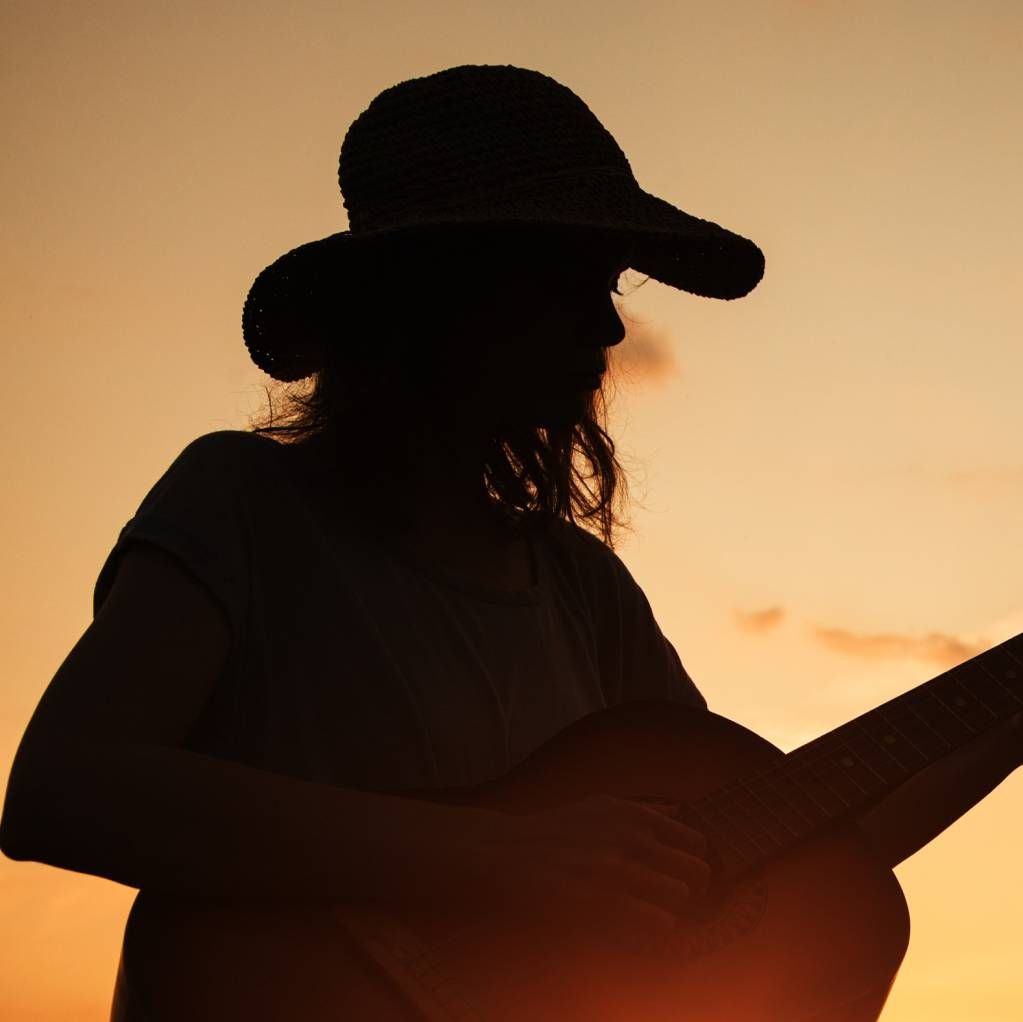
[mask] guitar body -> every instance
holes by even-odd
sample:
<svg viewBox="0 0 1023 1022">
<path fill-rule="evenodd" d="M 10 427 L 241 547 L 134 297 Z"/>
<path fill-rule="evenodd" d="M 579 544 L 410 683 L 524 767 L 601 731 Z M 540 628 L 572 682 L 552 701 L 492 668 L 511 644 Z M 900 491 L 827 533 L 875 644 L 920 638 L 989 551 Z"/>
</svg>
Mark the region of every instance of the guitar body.
<svg viewBox="0 0 1023 1022">
<path fill-rule="evenodd" d="M 527 922 L 477 917 L 455 905 L 442 916 L 410 912 L 403 915 L 340 903 L 305 908 L 163 900 L 141 891 L 129 920 L 112 1022 L 244 1019 L 248 1022 L 371 1020 L 394 1022 L 871 1022 L 878 1018 L 908 944 L 910 917 L 896 876 L 841 830 L 807 840 L 726 886 L 717 901 L 693 917 L 680 919 L 676 935 L 657 951 L 625 949 L 600 934 L 549 916 Z M 723 716 L 666 701 L 644 699 L 603 710 L 575 722 L 500 779 L 468 789 L 394 793 L 524 814 L 600 793 L 629 797 L 657 795 L 686 803 L 782 759 L 781 750 Z"/>
</svg>

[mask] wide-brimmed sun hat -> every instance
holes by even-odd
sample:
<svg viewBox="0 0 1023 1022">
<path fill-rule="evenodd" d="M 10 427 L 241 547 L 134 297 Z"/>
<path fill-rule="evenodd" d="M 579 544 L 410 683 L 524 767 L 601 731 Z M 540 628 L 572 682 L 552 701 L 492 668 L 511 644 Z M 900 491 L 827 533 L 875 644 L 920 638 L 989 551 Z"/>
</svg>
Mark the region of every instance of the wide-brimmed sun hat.
<svg viewBox="0 0 1023 1022">
<path fill-rule="evenodd" d="M 620 236 L 634 245 L 630 267 L 667 285 L 705 298 L 734 299 L 747 295 L 764 276 L 764 255 L 756 243 L 709 220 L 701 219 L 640 188 L 624 152 L 584 102 L 573 91 L 542 72 L 508 65 L 461 65 L 395 84 L 377 95 L 349 127 L 340 150 L 338 180 L 350 229 L 299 245 L 279 257 L 258 274 L 243 303 L 242 335 L 253 362 L 274 379 L 287 383 L 307 377 L 321 367 L 327 335 L 322 312 L 341 305 L 341 283 L 375 240 L 414 236 L 417 231 L 456 226 L 562 226 Z"/>
</svg>

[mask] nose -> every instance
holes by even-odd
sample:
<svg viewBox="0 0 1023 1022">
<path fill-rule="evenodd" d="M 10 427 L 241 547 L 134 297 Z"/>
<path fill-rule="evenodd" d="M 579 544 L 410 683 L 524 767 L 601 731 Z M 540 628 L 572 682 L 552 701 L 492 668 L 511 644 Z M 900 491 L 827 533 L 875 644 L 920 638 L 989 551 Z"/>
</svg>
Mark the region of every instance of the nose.
<svg viewBox="0 0 1023 1022">
<path fill-rule="evenodd" d="M 613 347 L 621 343 L 625 339 L 627 332 L 624 324 L 616 307 L 608 294 L 606 301 L 602 303 L 595 322 L 591 321 L 583 332 L 587 344 L 607 348 Z"/>
</svg>

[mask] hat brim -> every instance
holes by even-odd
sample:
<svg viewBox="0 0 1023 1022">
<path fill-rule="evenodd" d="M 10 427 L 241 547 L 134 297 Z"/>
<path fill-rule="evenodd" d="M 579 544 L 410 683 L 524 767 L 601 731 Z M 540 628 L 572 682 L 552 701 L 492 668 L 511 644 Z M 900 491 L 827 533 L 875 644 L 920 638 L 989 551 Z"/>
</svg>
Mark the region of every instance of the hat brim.
<svg viewBox="0 0 1023 1022">
<path fill-rule="evenodd" d="M 634 244 L 630 267 L 671 287 L 703 297 L 731 300 L 747 295 L 763 279 L 765 258 L 756 243 L 716 223 L 692 215 L 643 190 L 630 175 L 590 172 L 517 185 L 411 212 L 389 211 L 390 220 L 355 231 L 342 231 L 303 244 L 285 253 L 262 271 L 250 289 L 243 311 L 243 335 L 253 361 L 274 378 L 288 382 L 310 375 L 316 356 L 315 343 L 301 344 L 301 321 L 316 312 L 316 298 L 324 293 L 318 284 L 337 275 L 364 247 L 396 237 L 413 237 L 417 232 L 465 226 L 522 229 L 539 226 L 560 227 L 627 238 Z M 273 343 L 281 329 L 287 332 L 287 345 Z"/>
</svg>

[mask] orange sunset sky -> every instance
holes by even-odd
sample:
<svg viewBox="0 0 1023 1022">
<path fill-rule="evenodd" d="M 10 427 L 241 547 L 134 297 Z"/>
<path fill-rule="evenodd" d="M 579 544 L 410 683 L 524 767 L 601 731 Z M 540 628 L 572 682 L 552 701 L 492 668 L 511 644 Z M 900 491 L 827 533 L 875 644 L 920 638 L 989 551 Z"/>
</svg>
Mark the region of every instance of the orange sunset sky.
<svg viewBox="0 0 1023 1022">
<path fill-rule="evenodd" d="M 460 63 L 514 64 L 547 72 L 582 97 L 623 148 L 642 188 L 757 241 L 767 257 L 765 279 L 745 300 L 705 300 L 631 273 L 622 282 L 629 335 L 615 353 L 625 374 L 611 407 L 611 428 L 632 475 L 636 530 L 618 550 L 712 708 L 789 749 L 1023 630 L 1023 344 L 1023 197 L 1023 4 L 934 0 L 551 3 L 247 2 L 5 2 L 2 10 L 3 228 L 0 314 L 8 428 L 3 437 L 4 578 L 0 762 L 5 778 L 24 726 L 50 678 L 90 621 L 95 574 L 144 494 L 190 439 L 216 429 L 246 429 L 272 381 L 249 362 L 240 331 L 241 305 L 255 274 L 289 248 L 347 227 L 335 175 L 345 129 L 384 87 Z M 897 870 L 912 912 L 912 943 L 882 1018 L 887 1022 L 1023 1019 L 1022 773 L 1016 772 L 984 802 Z M 0 863 L 0 1018 L 106 1022 L 123 922 L 135 891 L 95 877 L 4 859 Z"/>
</svg>

